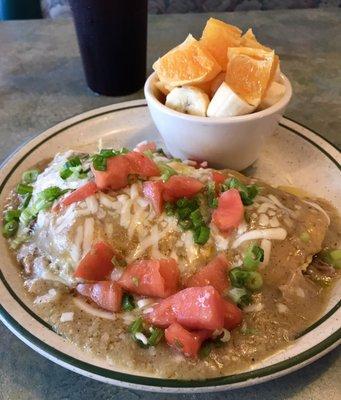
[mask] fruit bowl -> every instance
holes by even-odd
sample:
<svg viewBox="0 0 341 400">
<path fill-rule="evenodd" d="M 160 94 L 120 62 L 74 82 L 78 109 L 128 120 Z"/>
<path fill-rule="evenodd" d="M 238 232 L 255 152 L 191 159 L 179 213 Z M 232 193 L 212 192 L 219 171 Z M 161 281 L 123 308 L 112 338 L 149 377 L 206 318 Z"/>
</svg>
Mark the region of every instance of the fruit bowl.
<svg viewBox="0 0 341 400">
<path fill-rule="evenodd" d="M 163 103 L 165 98 L 155 85 L 158 76 L 153 72 L 145 83 L 144 92 L 152 118 L 168 149 L 172 156 L 183 159 L 206 161 L 213 167 L 220 168 L 229 168 L 240 171 L 251 165 L 258 157 L 265 140 L 274 133 L 283 114 L 292 96 L 292 88 L 290 82 L 283 73 L 280 78 L 285 87 L 285 93 L 279 101 L 266 109 L 242 116 L 224 117 L 202 117 L 185 114 L 166 107 Z"/>
</svg>

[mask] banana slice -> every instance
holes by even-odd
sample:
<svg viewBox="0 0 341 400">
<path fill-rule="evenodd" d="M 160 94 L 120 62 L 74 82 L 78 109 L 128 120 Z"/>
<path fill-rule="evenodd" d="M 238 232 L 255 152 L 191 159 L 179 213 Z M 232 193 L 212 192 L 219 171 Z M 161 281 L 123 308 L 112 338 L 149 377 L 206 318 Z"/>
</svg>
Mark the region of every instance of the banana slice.
<svg viewBox="0 0 341 400">
<path fill-rule="evenodd" d="M 201 116 L 206 116 L 206 112 L 209 104 L 209 98 L 207 94 L 202 90 L 198 88 L 191 86 L 184 86 L 172 89 L 168 95 L 167 94 L 165 105 L 170 108 L 177 111 L 188 114 L 192 115 Z"/>
<path fill-rule="evenodd" d="M 235 93 L 227 84 L 225 81 L 219 87 L 212 99 L 208 107 L 207 114 L 208 117 L 229 117 L 248 114 L 252 112 L 256 108 L 249 104 Z"/>
<path fill-rule="evenodd" d="M 285 92 L 285 87 L 284 85 L 277 82 L 273 81 L 268 89 L 265 94 L 265 96 L 262 100 L 259 106 L 259 109 L 263 109 L 267 108 L 271 106 L 280 100 L 283 96 Z"/>
</svg>

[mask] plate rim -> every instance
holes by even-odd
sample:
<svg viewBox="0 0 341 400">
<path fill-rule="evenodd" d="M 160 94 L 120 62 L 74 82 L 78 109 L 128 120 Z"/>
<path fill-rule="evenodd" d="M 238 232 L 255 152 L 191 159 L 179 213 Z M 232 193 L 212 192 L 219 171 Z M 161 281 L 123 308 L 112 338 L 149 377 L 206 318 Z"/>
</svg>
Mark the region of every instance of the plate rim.
<svg viewBox="0 0 341 400">
<path fill-rule="evenodd" d="M 0 304 L 0 318 L 7 328 L 31 348 L 52 361 L 70 370 L 95 379 L 125 387 L 151 391 L 188 392 L 199 392 L 225 390 L 260 383 L 286 374 L 307 365 L 336 347 L 341 340 L 341 327 L 321 342 L 306 350 L 286 360 L 261 368 L 237 374 L 203 380 L 184 380 L 149 377 L 137 375 L 111 370 L 93 365 L 70 356 L 43 342 L 37 337 L 32 334 L 11 315 L 4 307 Z M 1 170 L 9 163 L 11 159 L 29 146 L 28 152 L 17 160 L 11 169 L 1 181 L 0 192 L 2 191 L 11 175 L 24 158 L 36 150 L 39 146 L 58 134 L 77 124 L 104 114 L 133 108 L 148 107 L 145 99 L 119 103 L 90 110 L 67 119 L 49 128 L 32 139 L 27 140 L 1 163 Z M 323 147 L 331 147 L 337 156 L 339 152 L 338 148 L 313 130 L 287 117 L 283 117 L 280 125 L 300 136 L 322 152 L 341 170 L 340 162 Z M 341 307 L 341 300 L 334 307 L 308 328 L 307 333 L 325 321 Z M 24 310 L 50 330 L 53 328 L 34 313 L 19 299 L 14 298 Z M 8 290 L 8 284 L 0 269 L 1 286 L 5 287 L 10 294 L 12 290 Z M 316 135 L 319 139 L 320 144 L 313 140 Z"/>
</svg>

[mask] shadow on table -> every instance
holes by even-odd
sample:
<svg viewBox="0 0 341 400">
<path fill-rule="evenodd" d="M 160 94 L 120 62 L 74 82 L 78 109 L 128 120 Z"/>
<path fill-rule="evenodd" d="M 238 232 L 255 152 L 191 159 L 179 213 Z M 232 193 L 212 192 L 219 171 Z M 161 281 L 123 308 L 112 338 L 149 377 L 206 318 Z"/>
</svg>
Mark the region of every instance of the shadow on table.
<svg viewBox="0 0 341 400">
<path fill-rule="evenodd" d="M 3 397 L 0 392 L 0 399 L 33 400 L 47 399 L 52 400 L 105 400 L 109 399 L 130 400 L 146 399 L 151 400 L 229 400 L 252 399 L 271 400 L 288 399 L 293 397 L 307 386 L 320 378 L 327 370 L 335 365 L 341 354 L 340 348 L 335 350 L 318 361 L 300 370 L 289 375 L 270 382 L 264 383 L 257 386 L 209 395 L 205 394 L 175 395 L 151 393 L 122 389 L 92 380 L 66 370 L 42 357 L 23 344 L 0 324 L 1 349 L 0 356 L 0 387 L 6 387 L 7 397 Z M 332 383 L 337 386 L 337 381 Z"/>
</svg>

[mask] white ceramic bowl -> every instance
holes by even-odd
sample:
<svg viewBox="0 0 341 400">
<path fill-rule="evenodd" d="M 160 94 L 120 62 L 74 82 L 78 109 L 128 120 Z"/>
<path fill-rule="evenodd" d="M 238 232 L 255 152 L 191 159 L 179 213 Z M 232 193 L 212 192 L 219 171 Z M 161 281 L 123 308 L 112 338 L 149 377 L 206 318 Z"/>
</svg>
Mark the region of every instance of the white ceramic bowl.
<svg viewBox="0 0 341 400">
<path fill-rule="evenodd" d="M 236 170 L 242 170 L 248 167 L 257 159 L 264 142 L 275 131 L 292 95 L 292 88 L 289 80 L 282 73 L 281 78 L 286 88 L 284 96 L 275 104 L 267 109 L 243 116 L 229 117 L 199 117 L 178 112 L 167 107 L 162 102 L 162 95 L 154 84 L 157 78 L 155 72 L 149 76 L 145 84 L 144 91 L 152 118 L 172 156 L 184 159 L 203 160 L 208 161 L 211 166 L 218 168 L 230 168 Z"/>
</svg>

